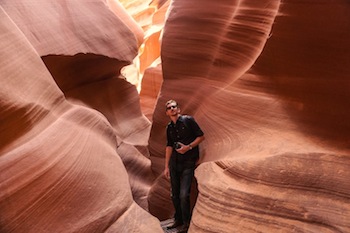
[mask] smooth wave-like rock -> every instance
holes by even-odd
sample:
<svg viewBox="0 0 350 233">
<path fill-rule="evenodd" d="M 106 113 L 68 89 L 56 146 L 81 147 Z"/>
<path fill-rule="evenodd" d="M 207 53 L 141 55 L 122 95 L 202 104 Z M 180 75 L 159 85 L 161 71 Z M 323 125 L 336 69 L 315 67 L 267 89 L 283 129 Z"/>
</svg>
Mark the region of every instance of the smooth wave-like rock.
<svg viewBox="0 0 350 233">
<path fill-rule="evenodd" d="M 206 176 L 208 179 L 201 179 L 200 194 L 194 214 L 192 231 L 197 232 L 205 232 L 209 231 L 218 232 L 332 232 L 348 232 L 348 219 L 349 207 L 343 204 L 348 202 L 349 195 L 348 188 L 349 184 L 347 180 L 349 167 L 349 156 L 333 154 L 293 154 L 279 154 L 263 159 L 257 157 L 248 159 L 222 161 L 201 166 L 197 171 L 197 177 Z M 207 215 L 208 211 L 213 214 L 210 219 Z M 213 174 L 213 177 L 207 177 L 208 173 Z M 337 170 L 333 170 L 336 163 Z"/>
<path fill-rule="evenodd" d="M 147 212 L 147 193 L 153 177 L 150 171 L 150 164 L 146 148 L 150 122 L 141 114 L 136 88 L 118 77 L 118 68 L 131 61 L 137 50 L 136 38 L 129 29 L 111 13 L 103 2 L 93 1 L 80 7 L 79 2 L 38 2 L 18 1 L 6 2 L 2 1 L 0 14 L 1 48 L 1 80 L 0 91 L 1 99 L 0 182 L 1 186 L 0 201 L 0 232 L 162 232 L 158 220 Z M 108 36 L 107 27 L 115 26 L 113 37 Z M 130 164 L 130 175 L 124 166 L 131 160 L 138 162 Z M 64 27 L 55 27 L 59 17 Z M 106 30 L 106 34 L 98 34 L 94 29 Z M 120 34 L 129 35 L 123 40 L 117 39 Z M 93 27 L 86 26 L 92 21 L 96 21 Z M 89 18 L 89 12 L 96 17 Z M 99 26 L 102 20 L 107 23 Z M 111 102 L 110 98 L 118 99 Z M 130 37 L 134 43 L 130 44 Z"/>
<path fill-rule="evenodd" d="M 249 3 L 253 6 L 249 12 L 245 12 L 246 8 L 240 8 L 240 2 L 225 1 L 219 4 L 206 0 L 201 7 L 195 7 L 191 1 L 173 1 L 170 7 L 170 11 L 165 25 L 161 51 L 162 55 L 163 83 L 157 105 L 153 117 L 153 124 L 150 139 L 150 149 L 152 156 L 153 170 L 160 175 L 165 165 L 161 162 L 164 157 L 165 133 L 164 128 L 168 120 L 165 115 L 164 106 L 167 99 L 176 99 L 181 105 L 182 112 L 196 116 L 202 105 L 206 109 L 205 103 L 216 93 L 218 93 L 231 83 L 238 79 L 251 66 L 262 50 L 264 45 L 269 36 L 274 17 L 277 13 L 279 3 L 274 1 L 264 9 L 258 4 Z M 203 161 L 224 156 L 219 152 L 212 153 L 203 152 Z M 221 140 L 222 137 L 214 136 L 209 128 L 206 132 L 211 142 L 215 144 L 215 140 Z M 257 22 L 246 21 L 242 15 L 247 14 L 257 16 Z M 217 118 L 227 113 L 218 111 Z M 230 150 L 231 145 L 225 145 L 221 148 Z M 217 130 L 222 130 L 223 125 L 217 125 Z M 248 25 L 251 30 L 245 30 Z M 258 32 L 253 34 L 255 28 Z M 264 22 L 262 27 L 260 20 Z M 206 124 L 200 121 L 201 124 Z"/>
<path fill-rule="evenodd" d="M 162 42 L 162 61 L 163 81 L 154 113 L 150 141 L 151 157 L 154 171 L 162 177 L 164 157 L 165 129 L 168 120 L 164 113 L 164 103 L 169 99 L 177 99 L 183 112 L 194 116 L 205 132 L 206 140 L 201 147 L 201 164 L 196 171 L 199 192 L 189 232 L 348 232 L 350 228 L 348 220 L 350 211 L 348 187 L 349 183 L 346 179 L 349 168 L 349 116 L 349 63 L 350 46 L 347 42 L 350 38 L 348 14 L 350 10 L 349 5 L 343 1 L 326 2 L 264 1 L 202 1 L 200 7 L 192 1 L 173 0 L 165 26 Z M 150 198 L 161 196 L 165 206 L 169 205 L 168 192 L 159 181 L 151 189 Z M 156 215 L 171 217 L 174 210 L 169 209 Z"/>
<path fill-rule="evenodd" d="M 177 99 L 184 114 L 192 114 L 205 133 L 206 139 L 201 145 L 201 158 L 196 173 L 198 189 L 194 183 L 192 200 L 195 205 L 189 232 L 350 232 L 349 180 L 350 130 L 349 76 L 350 58 L 349 4 L 342 0 L 326 1 L 276 1 L 226 0 L 220 1 L 202 0 L 144 1 L 109 0 L 77 1 L 36 1 L 15 0 L 0 2 L 0 47 L 2 52 L 0 56 L 0 232 L 162 232 L 159 221 L 173 216 L 169 182 L 162 174 L 164 168 L 165 126 L 169 120 L 165 115 L 164 103 L 169 99 Z M 138 85 L 143 74 L 140 96 L 132 83 Z M 134 67 L 129 71 L 122 71 L 129 63 Z"/>
<path fill-rule="evenodd" d="M 119 77 L 121 68 L 131 63 L 137 54 L 138 47 L 143 40 L 143 31 L 126 12 L 119 3 L 112 1 L 105 3 L 101 1 L 95 1 L 88 4 L 84 2 L 47 2 L 43 3 L 37 2 L 31 3 L 32 11 L 23 10 L 19 12 L 14 9 L 26 8 L 25 2 L 19 0 L 15 2 L 6 2 L 2 5 L 7 12 L 39 53 L 57 84 L 70 102 L 98 110 L 106 117 L 113 127 L 119 144 L 125 143 L 133 146 L 142 147 L 147 147 L 150 123 L 140 111 L 138 94 L 134 86 Z M 136 158 L 143 158 L 139 168 L 143 171 L 142 179 L 137 179 L 136 174 L 131 174 L 133 190 L 139 194 L 135 196 L 136 201 L 146 209 L 148 205 L 146 200 L 148 191 L 153 178 L 147 153 L 142 154 L 138 152 L 132 157 Z M 50 9 L 43 14 L 39 14 L 34 10 L 44 8 Z M 126 169 L 130 172 L 136 169 Z M 43 24 L 43 28 L 36 26 Z M 58 26 L 60 21 L 63 26 Z M 31 19 L 28 23 L 25 19 Z M 127 157 L 122 155 L 123 159 Z M 108 7 L 112 8 L 111 12 Z M 48 33 L 51 37 L 46 36 Z"/>
<path fill-rule="evenodd" d="M 15 0 L 13 1 L 2 1 L 1 6 L 11 19 L 23 33 L 38 53 L 41 56 L 50 55 L 68 55 L 72 56 L 81 53 L 85 54 L 89 53 L 102 55 L 127 62 L 132 61 L 137 53 L 137 38 L 143 37 L 141 29 L 134 23 L 134 27 L 128 26 L 133 23 L 129 21 L 124 23 L 121 19 L 124 19 L 121 7 L 118 11 L 111 11 L 103 0 L 98 0 L 87 2 L 82 0 L 74 1 L 49 1 L 41 0 L 37 1 Z M 116 17 L 117 13 L 121 17 Z"/>
</svg>

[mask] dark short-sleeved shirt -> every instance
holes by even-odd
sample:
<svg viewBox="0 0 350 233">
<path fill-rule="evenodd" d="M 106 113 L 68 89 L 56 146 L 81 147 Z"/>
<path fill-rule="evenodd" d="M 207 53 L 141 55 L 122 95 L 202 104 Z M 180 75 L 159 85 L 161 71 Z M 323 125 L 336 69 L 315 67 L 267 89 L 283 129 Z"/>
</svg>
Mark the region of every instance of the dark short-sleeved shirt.
<svg viewBox="0 0 350 233">
<path fill-rule="evenodd" d="M 199 147 L 197 146 L 188 151 L 184 154 L 180 154 L 176 152 L 175 147 L 175 142 L 180 142 L 187 145 L 194 141 L 196 138 L 205 135 L 201 129 L 196 122 L 192 116 L 184 115 L 180 115 L 175 125 L 171 120 L 167 126 L 167 146 L 173 147 L 173 151 L 172 154 L 171 159 L 177 158 L 177 161 L 194 161 L 198 160 L 199 156 Z"/>
</svg>

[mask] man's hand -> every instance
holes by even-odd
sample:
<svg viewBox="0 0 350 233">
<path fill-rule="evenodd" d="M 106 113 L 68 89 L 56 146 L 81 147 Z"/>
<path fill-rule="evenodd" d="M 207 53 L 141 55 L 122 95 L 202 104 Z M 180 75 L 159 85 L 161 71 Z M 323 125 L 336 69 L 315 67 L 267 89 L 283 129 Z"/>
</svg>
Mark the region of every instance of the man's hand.
<svg viewBox="0 0 350 233">
<path fill-rule="evenodd" d="M 170 177 L 169 169 L 167 166 L 164 171 L 164 175 L 168 180 Z"/>
<path fill-rule="evenodd" d="M 186 145 L 182 144 L 184 143 L 179 142 L 178 143 L 180 146 L 180 148 L 176 149 L 177 152 L 181 154 L 185 154 L 186 152 L 190 150 L 190 146 Z"/>
</svg>

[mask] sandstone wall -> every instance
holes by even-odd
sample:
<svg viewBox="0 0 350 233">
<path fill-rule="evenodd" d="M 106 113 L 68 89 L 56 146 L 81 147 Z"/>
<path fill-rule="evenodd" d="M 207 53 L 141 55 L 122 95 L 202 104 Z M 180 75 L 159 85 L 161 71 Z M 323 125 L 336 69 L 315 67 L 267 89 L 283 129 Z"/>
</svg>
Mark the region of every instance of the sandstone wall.
<svg viewBox="0 0 350 233">
<path fill-rule="evenodd" d="M 201 146 L 201 164 L 196 171 L 199 192 L 189 232 L 350 232 L 349 177 L 350 156 L 349 139 L 350 94 L 349 90 L 350 44 L 349 16 L 350 6 L 347 1 L 233 1 L 203 1 L 199 4 L 186 0 L 173 0 L 165 26 L 161 52 L 163 80 L 154 114 L 150 140 L 150 149 L 152 157 L 152 167 L 159 176 L 153 186 L 149 197 L 155 214 L 172 216 L 171 204 L 168 200 L 169 188 L 162 174 L 164 164 L 165 127 L 168 120 L 164 113 L 164 103 L 169 99 L 176 99 L 180 103 L 183 113 L 192 114 L 204 130 L 207 139 Z M 155 200 L 165 200 L 161 204 Z"/>
<path fill-rule="evenodd" d="M 147 212 L 148 208 L 147 196 L 149 188 L 154 178 L 150 168 L 149 154 L 147 149 L 148 137 L 151 124 L 141 112 L 136 87 L 127 82 L 120 74 L 120 68 L 133 62 L 143 38 L 143 31 L 121 6 L 114 7 L 112 12 L 105 1 L 17 1 L 0 1 L 0 29 L 1 33 L 0 78 L 1 117 L 0 130 L 0 232 L 162 232 L 158 220 Z"/>
<path fill-rule="evenodd" d="M 193 115 L 205 132 L 206 140 L 201 146 L 200 166 L 196 170 L 197 186 L 193 187 L 194 212 L 189 232 L 350 232 L 349 180 L 350 106 L 349 100 L 350 34 L 349 5 L 345 0 L 317 1 L 203 0 L 199 3 L 193 0 L 155 1 L 78 0 L 48 1 L 2 0 L 0 4 L 0 76 L 0 232 L 162 232 L 159 221 L 173 216 L 169 183 L 162 174 L 164 166 L 165 127 L 168 121 L 164 113 L 164 103 L 169 99 L 178 99 L 183 113 Z M 137 91 L 140 76 L 143 76 L 140 95 Z M 130 71 L 124 68 L 131 64 Z"/>
</svg>

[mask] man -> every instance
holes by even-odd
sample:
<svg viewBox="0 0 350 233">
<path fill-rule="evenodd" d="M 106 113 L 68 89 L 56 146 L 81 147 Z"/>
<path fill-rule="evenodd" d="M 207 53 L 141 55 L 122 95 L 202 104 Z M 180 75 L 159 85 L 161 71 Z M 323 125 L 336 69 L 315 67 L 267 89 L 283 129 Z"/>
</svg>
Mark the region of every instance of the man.
<svg viewBox="0 0 350 233">
<path fill-rule="evenodd" d="M 170 100 L 166 102 L 166 114 L 171 120 L 167 126 L 166 132 L 167 134 L 167 143 L 165 157 L 165 167 L 164 174 L 168 179 L 170 176 L 172 200 L 175 210 L 175 222 L 167 229 L 175 228 L 181 226 L 183 231 L 187 231 L 190 223 L 191 214 L 190 197 L 191 184 L 194 176 L 195 165 L 199 158 L 199 149 L 198 145 L 204 140 L 204 134 L 192 116 L 180 115 L 180 108 L 175 100 Z"/>
</svg>

